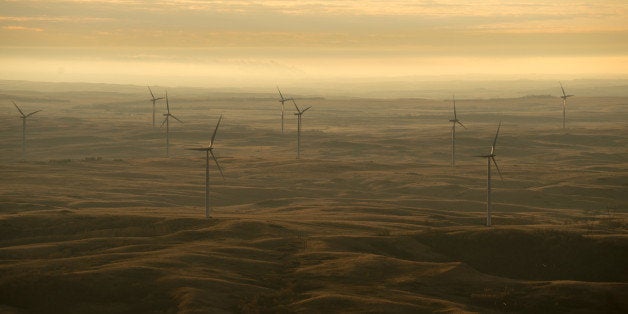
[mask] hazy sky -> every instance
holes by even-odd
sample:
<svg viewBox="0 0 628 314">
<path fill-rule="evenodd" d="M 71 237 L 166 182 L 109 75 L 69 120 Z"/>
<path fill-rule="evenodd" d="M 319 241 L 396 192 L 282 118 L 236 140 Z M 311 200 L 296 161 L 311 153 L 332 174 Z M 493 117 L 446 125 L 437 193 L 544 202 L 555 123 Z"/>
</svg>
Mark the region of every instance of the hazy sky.
<svg viewBox="0 0 628 314">
<path fill-rule="evenodd" d="M 78 80 L 144 83 L 149 80 L 166 84 L 199 85 L 200 80 L 222 78 L 229 82 L 262 80 L 269 81 L 311 78 L 361 78 L 365 77 L 499 75 L 512 77 L 561 76 L 567 79 L 585 76 L 628 76 L 628 0 L 576 1 L 559 0 L 489 1 L 436 0 L 430 1 L 236 1 L 175 0 L 171 1 L 107 0 L 73 0 L 59 1 L 0 0 L 0 66 L 4 69 L 0 79 Z"/>
</svg>

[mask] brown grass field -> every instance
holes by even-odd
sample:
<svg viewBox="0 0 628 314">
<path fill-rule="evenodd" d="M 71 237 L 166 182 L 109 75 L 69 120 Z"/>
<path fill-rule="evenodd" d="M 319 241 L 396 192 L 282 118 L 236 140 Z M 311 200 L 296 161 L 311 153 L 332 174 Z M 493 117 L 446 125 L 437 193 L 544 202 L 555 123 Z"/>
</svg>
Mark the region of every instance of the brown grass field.
<svg viewBox="0 0 628 314">
<path fill-rule="evenodd" d="M 171 158 L 165 158 L 165 129 L 151 126 L 151 106 L 146 88 L 106 86 L 97 91 L 37 91 L 25 89 L 0 90 L 3 101 L 0 126 L 0 313 L 174 313 L 281 312 L 319 313 L 338 312 L 419 313 L 423 312 L 628 313 L 628 97 L 570 97 L 566 130 L 562 129 L 561 99 L 547 96 L 500 99 L 458 99 L 458 115 L 468 129 L 457 128 L 457 166 L 450 167 L 450 100 L 440 99 L 382 99 L 298 97 L 298 105 L 313 107 L 303 115 L 302 160 L 296 160 L 296 119 L 293 108 L 287 105 L 286 133 L 280 134 L 280 105 L 273 93 L 219 93 L 200 90 L 168 89 L 172 113 L 186 123 L 171 123 Z M 183 149 L 207 144 L 219 115 L 225 115 L 214 146 L 226 176 L 223 180 L 211 164 L 213 219 L 204 219 L 204 154 Z M 493 176 L 494 227 L 485 228 L 486 162 L 473 156 L 488 152 L 499 120 L 503 122 L 496 153 L 504 178 Z M 21 121 L 10 100 L 16 101 L 25 111 L 44 110 L 28 119 L 26 160 L 21 162 Z M 158 102 L 158 119 L 166 103 Z"/>
</svg>

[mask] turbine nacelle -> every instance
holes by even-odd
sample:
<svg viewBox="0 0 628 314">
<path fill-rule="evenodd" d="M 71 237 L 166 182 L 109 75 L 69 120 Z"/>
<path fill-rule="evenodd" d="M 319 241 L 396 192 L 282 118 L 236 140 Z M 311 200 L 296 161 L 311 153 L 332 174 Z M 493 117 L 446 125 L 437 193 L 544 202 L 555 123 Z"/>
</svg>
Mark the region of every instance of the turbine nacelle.
<svg viewBox="0 0 628 314">
<path fill-rule="evenodd" d="M 151 99 L 150 100 L 152 103 L 153 104 L 152 109 L 152 125 L 154 128 L 155 124 L 155 106 L 157 101 L 165 98 L 163 97 L 156 98 L 151 89 L 150 86 L 147 86 L 151 95 Z"/>
<path fill-rule="evenodd" d="M 284 102 L 291 100 L 294 101 L 294 99 L 292 98 L 285 98 L 278 87 L 277 85 L 277 89 L 280 95 L 280 100 L 278 100 L 283 106 Z"/>
<path fill-rule="evenodd" d="M 501 121 L 500 121 L 493 143 L 492 147 L 491 145 L 490 153 L 486 155 L 478 155 L 474 157 L 490 158 L 489 159 L 489 168 L 490 166 L 490 161 L 491 159 L 493 163 L 498 171 L 499 174 L 502 181 L 503 181 L 503 177 L 501 173 L 501 171 L 495 159 L 496 155 L 495 153 L 495 149 L 501 125 Z"/>
<path fill-rule="evenodd" d="M 43 110 L 39 110 L 32 112 L 24 116 L 19 117 L 22 119 L 25 119 L 38 112 L 42 111 Z"/>
<path fill-rule="evenodd" d="M 26 114 L 24 114 L 24 113 L 18 105 L 13 101 L 12 102 L 19 112 L 21 116 L 22 119 L 25 119 L 41 111 L 43 110 L 37 110 L 33 112 Z"/>
<path fill-rule="evenodd" d="M 456 124 L 457 124 L 461 126 L 465 129 L 467 129 L 465 125 L 459 120 L 455 119 L 456 120 L 449 120 L 453 125 L 454 128 Z"/>
<path fill-rule="evenodd" d="M 493 154 L 489 154 L 491 155 L 485 155 L 475 156 L 477 157 L 488 158 L 489 162 L 489 168 L 490 166 L 490 160 L 494 164 L 497 170 L 500 177 L 501 181 L 503 181 L 503 177 L 500 169 L 496 161 L 495 156 L 497 155 Z"/>
<path fill-rule="evenodd" d="M 299 116 L 303 114 L 305 112 L 311 108 L 311 106 L 308 107 L 302 110 L 299 108 L 293 98 L 292 101 L 297 111 L 298 112 L 293 114 L 298 115 L 299 115 Z"/>
<path fill-rule="evenodd" d="M 457 117 L 455 98 L 455 95 L 452 95 L 453 109 L 453 119 L 450 119 L 449 122 L 452 123 L 451 131 L 452 133 L 452 158 L 451 163 L 452 167 L 455 166 L 455 141 L 456 125 L 458 124 L 464 128 L 466 129 L 466 127 L 462 123 Z"/>
<path fill-rule="evenodd" d="M 279 101 L 281 104 L 281 127 L 282 135 L 284 132 L 284 124 L 285 106 L 285 102 L 290 100 L 294 102 L 294 98 L 285 98 L 281 92 L 278 86 L 277 85 L 277 89 L 278 91 L 280 96 L 280 100 Z"/>
<path fill-rule="evenodd" d="M 183 121 L 182 121 L 175 116 L 171 114 L 167 113 L 165 113 L 162 115 L 166 117 L 162 123 L 161 126 L 163 126 L 167 121 L 171 117 L 178 121 L 178 122 L 183 123 Z"/>
<path fill-rule="evenodd" d="M 221 115 L 218 121 L 211 138 L 209 146 L 205 147 L 195 148 L 187 148 L 187 150 L 200 151 L 204 151 L 208 153 L 208 158 L 210 154 L 212 158 L 215 162 L 217 167 L 223 178 L 224 180 L 224 176 L 221 168 L 216 157 L 215 156 L 213 152 L 213 146 L 215 142 L 215 138 L 220 124 L 222 119 L 222 115 Z M 209 160 L 206 161 L 209 162 Z"/>
<path fill-rule="evenodd" d="M 290 101 L 294 99 L 292 98 L 283 98 L 277 101 L 279 102 L 283 105 L 286 101 Z"/>
<path fill-rule="evenodd" d="M 151 100 L 153 103 L 157 101 L 158 100 L 164 99 L 164 97 L 160 97 L 156 98 L 153 93 L 150 87 L 151 86 L 147 86 L 151 95 Z"/>
<path fill-rule="evenodd" d="M 450 122 L 454 125 L 452 126 L 455 127 L 455 124 L 459 124 L 461 126 L 466 129 L 466 128 L 457 117 L 456 107 L 455 96 L 452 97 L 453 105 L 453 111 L 454 115 L 453 119 L 450 119 L 449 122 Z"/>
<path fill-rule="evenodd" d="M 167 91 L 166 92 L 166 96 L 165 96 L 167 108 L 167 113 L 165 113 L 162 115 L 166 117 L 162 123 L 161 126 L 163 126 L 167 121 L 171 117 L 178 121 L 178 122 L 183 123 L 183 121 L 182 121 L 175 116 L 170 113 L 169 107 L 169 103 Z"/>
<path fill-rule="evenodd" d="M 560 86 L 561 86 L 561 90 L 563 95 L 559 97 L 562 98 L 564 100 L 565 100 L 569 97 L 575 96 L 573 95 L 568 95 L 566 94 L 561 82 L 559 82 Z"/>
<path fill-rule="evenodd" d="M 563 95 L 559 97 L 564 101 L 562 101 L 563 113 L 563 129 L 565 129 L 566 111 L 566 106 L 567 98 L 574 96 L 575 95 L 567 95 L 563 87 L 561 82 L 559 82 L 561 89 Z"/>
</svg>

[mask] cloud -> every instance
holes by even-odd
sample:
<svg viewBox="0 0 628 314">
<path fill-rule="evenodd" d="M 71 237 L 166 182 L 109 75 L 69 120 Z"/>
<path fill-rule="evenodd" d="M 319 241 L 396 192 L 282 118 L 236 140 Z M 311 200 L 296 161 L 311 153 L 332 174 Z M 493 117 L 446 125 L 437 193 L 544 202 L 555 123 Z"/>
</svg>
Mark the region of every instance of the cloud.
<svg viewBox="0 0 628 314">
<path fill-rule="evenodd" d="M 372 0 L 338 0 L 334 1 L 312 0 L 293 1 L 279 0 L 254 1 L 234 0 L 228 1 L 206 0 L 32 0 L 14 1 L 0 0 L 4 16 L 0 16 L 0 26 L 18 25 L 26 29 L 46 29 L 49 36 L 12 37 L 0 46 L 41 45 L 188 47 L 333 47 L 338 48 L 368 47 L 381 50 L 413 47 L 435 53 L 456 50 L 461 53 L 476 51 L 485 52 L 484 47 L 499 47 L 504 39 L 510 42 L 521 37 L 508 35 L 532 35 L 525 38 L 525 51 L 532 51 L 527 45 L 535 44 L 534 35 L 563 34 L 605 34 L 625 34 L 628 30 L 628 2 L 617 0 L 603 0 L 594 2 L 582 0 L 510 0 L 470 1 L 456 0 L 393 0 L 384 2 Z M 590 42 L 582 41 L 581 46 L 569 46 L 570 51 L 591 51 Z M 553 44 L 544 37 L 536 38 L 544 42 L 533 50 L 540 51 Z M 611 41 L 605 47 L 623 46 Z M 520 50 L 516 42 L 510 48 Z"/>
<path fill-rule="evenodd" d="M 42 32 L 45 30 L 41 28 L 26 27 L 22 26 L 3 26 L 2 28 L 6 30 L 13 31 L 27 31 Z"/>
<path fill-rule="evenodd" d="M 113 21 L 116 19 L 110 18 L 86 17 L 53 16 L 0 16 L 0 21 L 23 22 L 70 22 L 75 23 L 96 22 L 109 21 Z"/>
</svg>

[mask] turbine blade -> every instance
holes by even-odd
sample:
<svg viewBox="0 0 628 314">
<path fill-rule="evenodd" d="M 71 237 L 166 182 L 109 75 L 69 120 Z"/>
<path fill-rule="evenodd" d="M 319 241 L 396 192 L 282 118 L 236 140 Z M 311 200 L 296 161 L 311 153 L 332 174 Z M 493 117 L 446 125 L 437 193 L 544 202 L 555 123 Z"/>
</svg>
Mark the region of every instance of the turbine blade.
<svg viewBox="0 0 628 314">
<path fill-rule="evenodd" d="M 489 158 L 493 159 L 492 160 L 495 166 L 498 171 L 498 173 L 502 181 L 503 181 L 503 177 L 499 167 L 494 157 L 493 156 Z"/>
<path fill-rule="evenodd" d="M 467 129 L 466 126 L 465 126 L 459 121 L 456 122 L 461 125 L 463 128 Z"/>
<path fill-rule="evenodd" d="M 218 169 L 223 179 L 224 179 L 224 175 L 222 170 L 217 160 L 217 159 L 213 153 L 212 149 L 211 151 L 210 149 L 209 151 L 212 157 L 215 162 Z"/>
<path fill-rule="evenodd" d="M 302 111 L 300 112 L 303 113 L 312 107 L 310 106 L 308 107 Z"/>
<path fill-rule="evenodd" d="M 222 115 L 221 115 L 217 123 L 214 131 L 212 135 L 211 140 L 209 147 L 212 148 L 214 143 L 215 138 L 217 133 L 218 128 L 222 119 Z"/>
<path fill-rule="evenodd" d="M 168 115 L 169 113 L 169 104 L 167 91 L 166 89 L 166 94 L 165 99 L 166 97 L 167 110 Z"/>
<path fill-rule="evenodd" d="M 500 120 L 498 127 L 494 140 L 492 147 L 493 150 L 496 145 L 497 140 L 499 132 L 501 126 L 501 122 Z"/>
<path fill-rule="evenodd" d="M 277 89 L 280 95 L 282 101 L 285 100 L 285 99 L 280 90 L 278 86 L 277 85 Z"/>
<path fill-rule="evenodd" d="M 454 120 L 457 120 L 456 105 L 455 99 L 455 95 L 453 96 L 452 97 L 453 102 L 454 116 Z"/>
<path fill-rule="evenodd" d="M 151 86 L 147 86 L 151 95 L 152 99 L 155 99 L 154 95 L 150 87 Z"/>
<path fill-rule="evenodd" d="M 176 120 L 180 122 L 181 123 L 183 123 L 183 121 L 182 121 L 175 116 L 173 115 L 169 115 L 172 117 Z"/>
<path fill-rule="evenodd" d="M 23 118 L 25 116 L 23 112 L 19 107 L 13 100 L 12 102 L 16 108 L 17 108 Z"/>
<path fill-rule="evenodd" d="M 560 84 L 563 95 L 564 96 L 566 97 L 566 94 L 561 82 L 558 83 Z"/>
<path fill-rule="evenodd" d="M 32 115 L 41 111 L 43 110 L 38 110 L 33 112 L 32 112 L 25 116 L 26 117 L 28 117 Z"/>
<path fill-rule="evenodd" d="M 201 151 L 206 151 L 210 149 L 208 148 L 186 148 L 185 150 Z"/>
<path fill-rule="evenodd" d="M 169 117 L 169 115 L 166 116 L 166 117 L 162 122 L 160 127 L 163 127 L 164 123 L 165 124 Z"/>
<path fill-rule="evenodd" d="M 291 99 L 295 107 L 300 114 L 301 112 L 301 111 L 294 100 L 295 99 Z"/>
<path fill-rule="evenodd" d="M 158 97 L 160 98 L 155 98 L 155 100 L 160 100 L 165 98 L 163 97 Z"/>
</svg>

